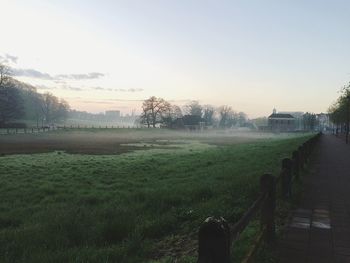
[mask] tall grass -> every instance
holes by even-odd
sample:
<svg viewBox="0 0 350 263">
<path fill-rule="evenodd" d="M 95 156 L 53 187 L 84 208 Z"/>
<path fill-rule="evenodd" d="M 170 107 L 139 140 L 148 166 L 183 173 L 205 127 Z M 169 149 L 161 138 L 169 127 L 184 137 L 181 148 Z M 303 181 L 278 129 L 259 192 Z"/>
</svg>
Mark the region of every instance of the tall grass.
<svg viewBox="0 0 350 263">
<path fill-rule="evenodd" d="M 169 236 L 184 235 L 197 231 L 199 225 L 207 216 L 214 215 L 223 216 L 232 222 L 237 220 L 257 196 L 259 176 L 265 172 L 278 173 L 280 166 L 280 160 L 287 156 L 305 140 L 306 136 L 279 140 L 266 140 L 258 142 L 223 146 L 195 147 L 188 146 L 177 150 L 161 149 L 142 151 L 120 155 L 72 155 L 59 152 L 29 155 L 0 156 L 0 262 L 145 262 L 160 256 L 157 251 L 159 244 Z"/>
</svg>

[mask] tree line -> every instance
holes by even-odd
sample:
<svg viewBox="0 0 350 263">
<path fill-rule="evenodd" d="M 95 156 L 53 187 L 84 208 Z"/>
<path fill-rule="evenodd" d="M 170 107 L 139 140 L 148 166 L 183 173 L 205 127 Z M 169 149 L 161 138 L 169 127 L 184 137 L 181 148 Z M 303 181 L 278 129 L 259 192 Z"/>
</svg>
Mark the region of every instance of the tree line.
<svg viewBox="0 0 350 263">
<path fill-rule="evenodd" d="M 140 123 L 145 125 L 148 127 L 155 127 L 158 125 L 163 125 L 169 127 L 176 122 L 176 121 L 185 117 L 191 117 L 198 122 L 202 122 L 207 126 L 212 126 L 224 128 L 229 128 L 236 125 L 243 126 L 247 121 L 247 115 L 243 112 L 237 112 L 232 109 L 232 107 L 225 105 L 219 107 L 215 107 L 211 105 L 202 105 L 197 101 L 191 101 L 181 108 L 180 106 L 171 103 L 162 98 L 153 96 L 143 101 L 142 108 L 142 112 L 139 119 Z"/>
<path fill-rule="evenodd" d="M 346 123 L 350 120 L 348 120 L 349 116 L 348 116 L 350 109 L 350 82 L 342 88 L 340 92 L 341 94 L 335 102 L 329 107 L 328 111 L 332 122 L 337 125 L 341 125 Z"/>
<path fill-rule="evenodd" d="M 37 127 L 50 125 L 65 119 L 68 115 L 70 108 L 69 104 L 64 100 L 57 97 L 50 93 L 41 94 L 37 92 L 36 88 L 32 86 L 14 79 L 11 75 L 10 69 L 5 64 L 0 64 L 0 127 L 21 126 L 25 126 L 24 121 L 35 123 Z"/>
</svg>

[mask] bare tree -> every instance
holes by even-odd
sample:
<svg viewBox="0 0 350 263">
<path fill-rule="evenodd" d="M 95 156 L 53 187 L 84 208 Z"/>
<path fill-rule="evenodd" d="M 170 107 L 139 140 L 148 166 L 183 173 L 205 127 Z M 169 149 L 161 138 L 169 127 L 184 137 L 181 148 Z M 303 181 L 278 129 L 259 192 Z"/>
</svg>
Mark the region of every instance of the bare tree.
<svg viewBox="0 0 350 263">
<path fill-rule="evenodd" d="M 230 106 L 224 105 L 219 108 L 219 112 L 220 118 L 219 126 L 224 128 L 225 127 L 232 127 L 235 123 L 237 114 L 234 112 Z"/>
<path fill-rule="evenodd" d="M 42 95 L 41 108 L 44 118 L 42 121 L 42 124 L 47 123 L 45 124 L 50 124 L 55 121 L 59 121 L 66 118 L 68 116 L 69 108 L 69 104 L 64 100 L 63 99 L 59 100 L 57 97 L 50 93 L 46 93 Z"/>
<path fill-rule="evenodd" d="M 201 105 L 200 105 L 198 101 L 191 101 L 191 102 L 184 106 L 184 110 L 186 114 L 190 115 L 194 115 L 202 117 L 202 110 L 203 110 Z"/>
<path fill-rule="evenodd" d="M 23 100 L 19 89 L 17 89 L 12 78 L 11 79 L 9 67 L 4 64 L 0 63 L 0 126 L 5 126 L 9 122 L 20 118 L 24 115 L 23 106 Z"/>
<path fill-rule="evenodd" d="M 145 111 L 143 110 L 140 116 L 140 122 L 144 124 L 147 124 L 147 127 L 150 128 L 151 124 L 151 115 L 149 111 Z"/>
<path fill-rule="evenodd" d="M 203 118 L 207 126 L 208 125 L 212 125 L 214 122 L 214 118 L 215 110 L 213 106 L 211 105 L 204 105 L 202 108 L 203 114 Z"/>
<path fill-rule="evenodd" d="M 2 88 L 7 84 L 8 84 L 11 78 L 10 75 L 10 70 L 8 66 L 4 64 L 0 63 L 0 88 Z"/>
<path fill-rule="evenodd" d="M 163 121 L 169 128 L 175 120 L 179 118 L 182 118 L 182 112 L 180 107 L 176 105 L 171 105 L 168 110 L 168 111 L 163 113 L 162 118 Z"/>
<path fill-rule="evenodd" d="M 169 111 L 171 107 L 170 103 L 161 98 L 158 98 L 154 96 L 153 96 L 148 99 L 147 99 L 143 102 L 142 109 L 143 113 L 141 115 L 142 119 L 141 120 L 142 122 L 151 124 L 155 128 L 156 124 L 161 122 L 162 120 L 162 116 L 168 112 L 170 112 Z"/>
</svg>

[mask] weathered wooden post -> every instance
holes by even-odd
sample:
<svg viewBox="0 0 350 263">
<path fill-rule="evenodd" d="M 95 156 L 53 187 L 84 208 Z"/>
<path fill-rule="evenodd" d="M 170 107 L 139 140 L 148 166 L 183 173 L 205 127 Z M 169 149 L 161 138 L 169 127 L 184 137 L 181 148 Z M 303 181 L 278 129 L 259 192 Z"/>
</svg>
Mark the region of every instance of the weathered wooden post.
<svg viewBox="0 0 350 263">
<path fill-rule="evenodd" d="M 261 192 L 267 194 L 267 196 L 262 205 L 261 212 L 261 227 L 266 227 L 265 234 L 265 239 L 267 243 L 272 243 L 275 239 L 275 224 L 274 215 L 276 203 L 276 184 L 275 177 L 270 174 L 265 174 L 261 176 L 260 180 L 260 184 Z"/>
<path fill-rule="evenodd" d="M 224 218 L 208 217 L 201 226 L 199 230 L 198 241 L 198 263 L 230 263 L 230 247 L 231 243 L 230 232 L 229 226 Z"/>
<path fill-rule="evenodd" d="M 299 159 L 300 163 L 299 161 L 300 166 L 299 166 L 301 170 L 303 168 L 304 164 L 304 160 L 303 147 L 301 146 L 298 147 L 299 157 Z"/>
<path fill-rule="evenodd" d="M 308 157 L 307 152 L 307 148 L 306 143 L 304 143 L 302 144 L 303 158 L 303 164 L 306 164 L 307 162 Z"/>
<path fill-rule="evenodd" d="M 311 149 L 311 145 L 310 140 L 309 140 L 305 142 L 306 150 L 307 159 L 311 158 L 310 157 Z"/>
<path fill-rule="evenodd" d="M 282 197 L 286 199 L 290 197 L 291 197 L 292 189 L 292 163 L 291 159 L 287 158 L 284 158 L 282 161 L 281 181 Z"/>
<path fill-rule="evenodd" d="M 292 156 L 293 170 L 292 168 L 293 172 L 294 176 L 295 176 L 296 180 L 299 180 L 300 170 L 300 163 L 299 152 L 297 151 L 293 151 Z"/>
</svg>

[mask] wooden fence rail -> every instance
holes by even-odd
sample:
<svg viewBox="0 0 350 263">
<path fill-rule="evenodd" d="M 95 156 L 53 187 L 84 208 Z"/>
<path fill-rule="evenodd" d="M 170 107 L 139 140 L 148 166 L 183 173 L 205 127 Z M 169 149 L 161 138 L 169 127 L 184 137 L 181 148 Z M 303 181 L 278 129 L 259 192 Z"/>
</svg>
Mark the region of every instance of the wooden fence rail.
<svg viewBox="0 0 350 263">
<path fill-rule="evenodd" d="M 38 133 L 47 132 L 55 130 L 86 129 L 103 129 L 101 130 L 110 129 L 140 129 L 144 127 L 142 126 L 118 125 L 114 126 L 115 125 L 109 126 L 97 126 L 91 125 L 93 126 L 81 125 L 64 125 L 62 126 L 55 126 L 24 128 L 0 128 L 0 135 L 21 134 L 34 133 Z M 156 129 L 160 129 L 158 128 L 153 128 Z"/>
<path fill-rule="evenodd" d="M 297 151 L 293 151 L 292 158 L 286 158 L 282 160 L 282 166 L 280 175 L 276 177 L 270 174 L 265 174 L 260 177 L 260 195 L 251 206 L 235 224 L 231 224 L 221 217 L 208 217 L 200 227 L 198 237 L 198 263 L 230 263 L 231 250 L 234 245 L 233 243 L 238 239 L 240 235 L 250 222 L 260 213 L 260 232 L 257 239 L 254 243 L 248 254 L 242 262 L 246 263 L 250 262 L 261 240 L 263 240 L 268 243 L 272 243 L 275 239 L 275 219 L 276 197 L 276 189 L 279 182 L 281 187 L 281 197 L 288 200 L 292 195 L 292 186 L 293 178 L 299 180 L 301 170 L 308 160 L 313 149 L 321 134 L 319 133 L 301 145 Z"/>
<path fill-rule="evenodd" d="M 0 128 L 0 135 L 20 134 L 39 133 L 47 132 L 59 129 L 56 127 L 34 127 L 32 128 Z"/>
</svg>

